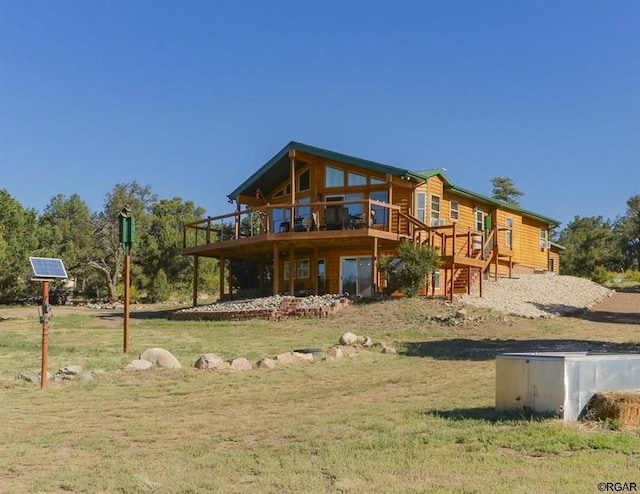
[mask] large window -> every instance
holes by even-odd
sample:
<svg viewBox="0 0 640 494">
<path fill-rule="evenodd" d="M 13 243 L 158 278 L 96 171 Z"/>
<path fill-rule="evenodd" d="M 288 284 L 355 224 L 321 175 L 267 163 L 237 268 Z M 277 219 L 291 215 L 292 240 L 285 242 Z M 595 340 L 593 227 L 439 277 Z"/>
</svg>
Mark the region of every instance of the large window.
<svg viewBox="0 0 640 494">
<path fill-rule="evenodd" d="M 308 168 L 307 170 L 300 174 L 299 178 L 298 179 L 298 191 L 308 191 L 310 188 L 310 171 Z"/>
<path fill-rule="evenodd" d="M 349 172 L 348 175 L 348 186 L 365 186 L 367 181 L 367 177 L 364 175 L 351 172 Z"/>
<path fill-rule="evenodd" d="M 298 200 L 299 207 L 298 205 L 295 210 L 296 212 L 296 217 L 302 217 L 306 216 L 310 214 L 311 210 L 309 206 L 304 206 L 304 204 L 308 204 L 312 201 L 310 197 L 303 197 Z"/>
<path fill-rule="evenodd" d="M 272 209 L 272 221 L 274 232 L 283 231 L 290 231 L 290 209 L 282 208 Z"/>
<path fill-rule="evenodd" d="M 374 212 L 374 216 L 373 220 L 374 224 L 378 224 L 387 225 L 387 208 L 381 206 L 377 206 L 372 206 L 372 211 Z M 377 192 L 371 192 L 370 199 L 375 200 L 381 202 L 388 202 L 388 191 L 379 191 Z"/>
<path fill-rule="evenodd" d="M 344 187 L 344 170 L 336 168 L 329 166 L 325 166 L 325 185 L 327 188 L 334 187 Z"/>
</svg>

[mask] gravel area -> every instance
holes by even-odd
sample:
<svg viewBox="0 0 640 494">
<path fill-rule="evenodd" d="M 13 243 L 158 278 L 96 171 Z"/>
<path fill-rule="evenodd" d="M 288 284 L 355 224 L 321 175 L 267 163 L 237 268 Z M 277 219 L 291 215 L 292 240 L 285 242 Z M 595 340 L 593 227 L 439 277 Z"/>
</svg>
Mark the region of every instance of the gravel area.
<svg viewBox="0 0 640 494">
<path fill-rule="evenodd" d="M 471 295 L 461 295 L 459 300 L 468 305 L 495 310 L 523 317 L 534 318 L 545 318 L 568 314 L 586 309 L 614 293 L 614 291 L 586 279 L 570 276 L 563 276 L 543 274 L 520 275 L 516 278 L 500 278 L 496 281 L 484 281 L 483 286 L 483 295 L 480 299 L 477 292 Z"/>
<path fill-rule="evenodd" d="M 285 297 L 278 295 L 276 296 L 266 297 L 234 301 L 222 302 L 191 308 L 183 309 L 178 312 L 243 312 L 265 310 L 278 310 Z M 304 308 L 318 308 L 329 307 L 336 302 L 340 301 L 344 297 L 340 295 L 325 295 L 321 296 L 314 296 L 306 297 L 299 302 L 299 307 Z"/>
</svg>

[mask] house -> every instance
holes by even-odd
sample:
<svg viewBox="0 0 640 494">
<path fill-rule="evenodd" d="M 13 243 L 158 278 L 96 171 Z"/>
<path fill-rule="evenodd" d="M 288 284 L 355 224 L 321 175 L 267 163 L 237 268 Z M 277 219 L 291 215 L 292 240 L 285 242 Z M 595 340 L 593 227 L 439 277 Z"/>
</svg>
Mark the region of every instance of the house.
<svg viewBox="0 0 640 494">
<path fill-rule="evenodd" d="M 235 205 L 235 211 L 184 225 L 183 254 L 195 256 L 195 281 L 199 256 L 220 259 L 221 280 L 225 279 L 227 268 L 241 283 L 227 294 L 221 281 L 221 298 L 231 297 L 239 290 L 245 295 L 350 293 L 365 296 L 381 291 L 386 282 L 376 268 L 376 261 L 383 254 L 394 254 L 400 242 L 411 241 L 435 247 L 443 259 L 443 265 L 425 284 L 422 294 L 451 297 L 456 293 L 469 293 L 474 283 L 479 285 L 481 295 L 483 278 L 551 270 L 557 272 L 560 257 L 552 253 L 551 229 L 560 224 L 556 220 L 459 187 L 448 178 L 443 169 L 413 171 L 367 160 L 296 142 L 290 142 L 227 196 Z M 194 282 L 194 305 L 198 286 Z"/>
</svg>

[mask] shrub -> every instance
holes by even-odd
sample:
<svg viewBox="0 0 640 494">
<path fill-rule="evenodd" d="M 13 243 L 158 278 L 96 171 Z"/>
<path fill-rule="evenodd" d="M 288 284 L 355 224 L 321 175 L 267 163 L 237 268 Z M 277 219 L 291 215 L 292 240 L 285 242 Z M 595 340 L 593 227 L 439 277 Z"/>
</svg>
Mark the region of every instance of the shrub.
<svg viewBox="0 0 640 494">
<path fill-rule="evenodd" d="M 424 246 L 411 242 L 402 242 L 398 248 L 397 257 L 386 255 L 381 256 L 378 262 L 378 269 L 387 275 L 388 283 L 388 290 L 392 291 L 401 290 L 407 297 L 412 297 L 416 295 L 423 284 L 426 276 L 437 269 L 441 264 L 441 259 L 437 252 L 432 247 Z"/>
<path fill-rule="evenodd" d="M 593 271 L 590 279 L 596 283 L 603 284 L 607 283 L 610 279 L 610 275 L 605 266 L 599 265 Z"/>
<path fill-rule="evenodd" d="M 165 273 L 161 268 L 156 275 L 152 284 L 149 295 L 150 295 L 150 299 L 154 302 L 162 302 L 168 300 L 171 294 L 171 286 Z"/>
</svg>

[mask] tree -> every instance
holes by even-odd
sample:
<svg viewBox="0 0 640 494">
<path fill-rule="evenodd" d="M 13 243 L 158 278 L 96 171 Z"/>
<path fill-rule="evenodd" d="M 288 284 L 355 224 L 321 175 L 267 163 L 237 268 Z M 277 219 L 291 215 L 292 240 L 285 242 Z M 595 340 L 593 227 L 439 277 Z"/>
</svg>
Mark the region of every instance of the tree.
<svg viewBox="0 0 640 494">
<path fill-rule="evenodd" d="M 524 195 L 524 193 L 516 187 L 512 179 L 507 177 L 494 177 L 491 181 L 493 188 L 492 197 L 507 204 L 518 206 L 520 205 L 518 198 Z"/>
<path fill-rule="evenodd" d="M 150 187 L 139 185 L 136 181 L 126 184 L 116 184 L 111 192 L 106 195 L 103 211 L 93 217 L 95 244 L 95 250 L 88 264 L 103 276 L 111 300 L 117 300 L 117 282 L 124 263 L 124 255 L 119 243 L 118 224 L 118 215 L 127 204 L 136 222 L 136 239 L 144 238 L 149 230 L 149 211 L 157 201 L 157 196 L 151 192 Z M 136 282 L 140 285 L 140 267 L 133 261 L 132 274 L 132 283 Z M 133 253 L 137 249 L 134 243 Z"/>
<path fill-rule="evenodd" d="M 37 214 L 34 209 L 26 209 L 4 189 L 0 189 L 0 298 L 6 301 L 10 301 L 20 294 L 31 292 L 35 293 L 37 287 L 35 283 L 27 286 L 28 277 L 30 270 L 28 258 L 38 254 L 38 233 Z"/>
<path fill-rule="evenodd" d="M 49 257 L 59 257 L 64 261 L 69 277 L 77 280 L 76 290 L 84 291 L 94 274 L 93 270 L 88 266 L 89 260 L 93 257 L 95 248 L 94 234 L 94 226 L 92 222 L 92 215 L 87 205 L 77 193 L 68 198 L 61 193 L 52 198 L 50 202 L 39 219 L 40 233 L 40 251 L 42 255 Z"/>
<path fill-rule="evenodd" d="M 558 236 L 558 242 L 567 248 L 562 255 L 562 261 L 560 265 L 562 274 L 572 275 L 590 278 L 597 266 L 603 266 L 612 272 L 621 268 L 621 256 L 611 222 L 600 217 L 582 217 L 576 216 Z"/>
<path fill-rule="evenodd" d="M 153 280 L 149 292 L 150 297 L 151 301 L 156 302 L 163 302 L 169 299 L 171 292 L 171 286 L 164 271 L 165 270 L 160 269 Z"/>
<path fill-rule="evenodd" d="M 411 297 L 415 296 L 424 283 L 426 276 L 436 270 L 441 264 L 441 259 L 437 252 L 432 247 L 424 246 L 411 242 L 403 242 L 399 244 L 397 256 L 385 255 L 381 256 L 378 262 L 378 269 L 388 276 L 388 288 L 392 291 L 400 290 L 404 292 L 406 296 Z"/>
<path fill-rule="evenodd" d="M 633 268 L 640 271 L 640 195 L 635 195 L 627 200 L 627 210 L 624 216 L 616 222 L 615 230 L 620 241 L 620 247 L 624 261 L 625 268 Z"/>
<path fill-rule="evenodd" d="M 194 258 L 182 255 L 183 241 L 183 223 L 199 220 L 204 214 L 204 209 L 196 206 L 192 201 L 183 201 L 179 196 L 172 199 L 162 199 L 151 206 L 148 219 L 149 225 L 148 233 L 144 238 L 140 238 L 140 245 L 136 257 L 148 286 L 149 280 L 154 280 L 160 271 L 164 272 L 169 283 L 175 287 L 190 286 L 192 279 Z"/>
</svg>

